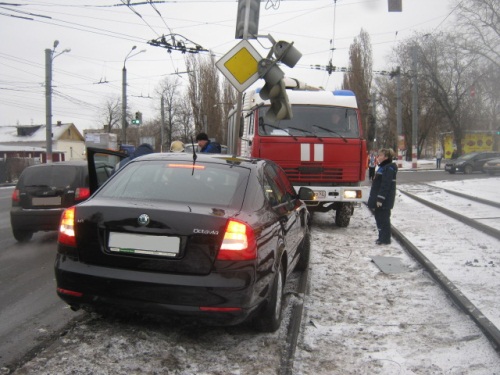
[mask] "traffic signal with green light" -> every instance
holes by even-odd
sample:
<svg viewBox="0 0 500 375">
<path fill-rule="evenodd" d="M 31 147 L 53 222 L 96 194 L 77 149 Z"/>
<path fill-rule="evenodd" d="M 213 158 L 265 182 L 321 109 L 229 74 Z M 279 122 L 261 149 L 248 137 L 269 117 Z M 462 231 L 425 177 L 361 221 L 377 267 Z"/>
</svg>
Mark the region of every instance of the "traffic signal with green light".
<svg viewBox="0 0 500 375">
<path fill-rule="evenodd" d="M 138 111 L 138 112 L 135 113 L 135 119 L 132 119 L 132 124 L 137 125 L 141 125 L 142 123 L 142 113 Z"/>
</svg>

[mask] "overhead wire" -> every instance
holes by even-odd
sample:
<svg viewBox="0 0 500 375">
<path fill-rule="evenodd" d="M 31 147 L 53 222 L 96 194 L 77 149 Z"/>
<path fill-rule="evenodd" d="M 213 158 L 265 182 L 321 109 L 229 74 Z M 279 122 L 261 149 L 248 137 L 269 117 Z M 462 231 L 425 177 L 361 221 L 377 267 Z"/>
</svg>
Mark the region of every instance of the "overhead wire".
<svg viewBox="0 0 500 375">
<path fill-rule="evenodd" d="M 170 34 L 174 34 L 173 33 L 171 29 L 168 25 L 159 11 L 154 5 L 152 0 L 150 0 L 148 1 L 151 6 L 159 16 L 160 18 L 163 22 L 165 26 L 168 30 Z M 175 71 L 175 66 L 171 53 L 169 53 L 170 63 L 171 61 L 172 66 L 174 69 Z"/>
<path fill-rule="evenodd" d="M 131 4 L 130 1 L 131 0 L 121 0 L 121 2 L 125 5 L 135 14 L 139 17 L 140 17 L 143 22 L 158 36 L 160 36 L 160 35 L 144 18 L 141 14 L 134 9 L 131 5 L 141 5 L 140 4 Z"/>
</svg>

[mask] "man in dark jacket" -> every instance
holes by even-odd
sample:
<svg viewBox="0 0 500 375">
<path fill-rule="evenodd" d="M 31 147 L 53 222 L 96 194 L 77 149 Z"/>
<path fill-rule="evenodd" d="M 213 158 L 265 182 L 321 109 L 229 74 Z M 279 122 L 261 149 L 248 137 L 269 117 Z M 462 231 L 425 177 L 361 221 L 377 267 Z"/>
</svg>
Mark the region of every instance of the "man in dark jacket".
<svg viewBox="0 0 500 375">
<path fill-rule="evenodd" d="M 391 244 L 391 221 L 390 223 L 391 210 L 394 206 L 396 193 L 396 178 L 398 170 L 397 164 L 393 162 L 394 150 L 384 148 L 379 151 L 378 158 L 379 167 L 376 172 L 371 189 L 368 201 L 368 207 L 373 210 L 379 234 L 376 244 L 378 245 Z"/>
<path fill-rule="evenodd" d="M 198 144 L 200 151 L 198 152 L 203 153 L 221 153 L 221 146 L 219 143 L 210 141 L 206 133 L 200 133 L 196 136 L 196 140 Z"/>
</svg>

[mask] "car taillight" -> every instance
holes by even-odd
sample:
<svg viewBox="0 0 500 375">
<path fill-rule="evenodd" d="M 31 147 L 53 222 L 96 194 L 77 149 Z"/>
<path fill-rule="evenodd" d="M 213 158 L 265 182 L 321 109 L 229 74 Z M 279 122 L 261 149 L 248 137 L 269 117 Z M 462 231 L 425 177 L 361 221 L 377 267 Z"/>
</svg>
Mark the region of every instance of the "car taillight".
<svg viewBox="0 0 500 375">
<path fill-rule="evenodd" d="M 12 194 L 12 201 L 14 202 L 18 202 L 20 201 L 19 194 L 19 190 L 17 189 L 15 189 Z"/>
<path fill-rule="evenodd" d="M 87 199 L 90 195 L 90 189 L 86 187 L 80 187 L 75 190 L 75 200 L 82 200 Z"/>
<path fill-rule="evenodd" d="M 219 260 L 250 260 L 255 259 L 257 250 L 255 240 L 253 229 L 246 224 L 235 220 L 229 220 L 225 232 L 224 236 L 217 258 Z"/>
<path fill-rule="evenodd" d="M 58 243 L 64 245 L 76 247 L 76 240 L 74 228 L 75 207 L 70 207 L 64 211 L 61 217 L 58 238 Z"/>
</svg>

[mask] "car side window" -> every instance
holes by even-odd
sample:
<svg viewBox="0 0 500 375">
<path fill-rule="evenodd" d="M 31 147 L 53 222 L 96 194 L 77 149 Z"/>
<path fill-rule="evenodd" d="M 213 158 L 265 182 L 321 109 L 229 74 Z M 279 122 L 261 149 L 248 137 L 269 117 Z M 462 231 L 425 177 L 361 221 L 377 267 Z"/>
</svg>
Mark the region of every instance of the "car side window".
<svg viewBox="0 0 500 375">
<path fill-rule="evenodd" d="M 264 185 L 266 196 L 274 207 L 276 205 L 284 202 L 286 192 L 279 183 L 279 178 L 274 169 L 269 165 L 267 165 L 264 170 L 265 176 L 265 181 Z"/>
<path fill-rule="evenodd" d="M 293 199 L 297 194 L 294 187 L 293 186 L 286 175 L 282 168 L 276 165 L 275 167 L 280 183 L 286 191 L 287 194 Z"/>
</svg>

